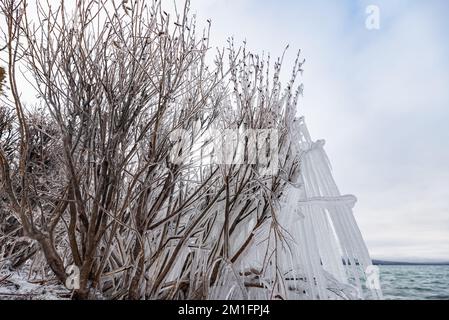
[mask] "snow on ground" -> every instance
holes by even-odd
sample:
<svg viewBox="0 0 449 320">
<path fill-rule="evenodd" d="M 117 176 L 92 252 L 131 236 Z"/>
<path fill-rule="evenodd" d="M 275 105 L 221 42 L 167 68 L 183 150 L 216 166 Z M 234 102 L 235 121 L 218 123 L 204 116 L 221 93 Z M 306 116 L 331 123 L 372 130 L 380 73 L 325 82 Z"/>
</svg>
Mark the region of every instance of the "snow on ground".
<svg viewBox="0 0 449 320">
<path fill-rule="evenodd" d="M 70 298 L 70 292 L 55 281 L 49 280 L 28 280 L 28 273 L 23 271 L 0 271 L 0 300 L 62 300 Z"/>
</svg>

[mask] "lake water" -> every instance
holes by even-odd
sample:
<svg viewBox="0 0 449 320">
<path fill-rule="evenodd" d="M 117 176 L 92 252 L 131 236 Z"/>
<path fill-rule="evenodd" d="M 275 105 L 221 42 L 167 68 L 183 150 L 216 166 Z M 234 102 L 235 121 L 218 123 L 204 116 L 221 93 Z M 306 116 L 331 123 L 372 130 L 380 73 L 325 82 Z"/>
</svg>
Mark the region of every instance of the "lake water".
<svg viewBox="0 0 449 320">
<path fill-rule="evenodd" d="M 385 299 L 439 300 L 449 300 L 449 266 L 379 266 L 380 272 L 380 278 L 383 294 Z"/>
</svg>

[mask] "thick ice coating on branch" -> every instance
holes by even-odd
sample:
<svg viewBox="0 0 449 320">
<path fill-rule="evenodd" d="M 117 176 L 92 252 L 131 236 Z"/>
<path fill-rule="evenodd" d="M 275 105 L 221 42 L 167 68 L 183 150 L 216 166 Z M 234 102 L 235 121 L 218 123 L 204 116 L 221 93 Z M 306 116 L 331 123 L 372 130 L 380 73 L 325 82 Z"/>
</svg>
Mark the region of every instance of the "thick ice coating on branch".
<svg viewBox="0 0 449 320">
<path fill-rule="evenodd" d="M 285 245 L 282 250 L 276 253 L 279 260 L 277 273 L 258 274 L 257 270 L 261 269 L 266 257 L 267 246 L 272 246 L 268 224 L 257 231 L 253 247 L 239 265 L 246 277 L 244 281 L 253 283 L 249 290 L 248 297 L 260 299 L 270 298 L 271 291 L 265 289 L 272 286 L 275 278 L 280 275 L 285 283 L 283 297 L 290 299 L 373 299 L 381 298 L 381 290 L 367 288 L 365 269 L 372 264 L 368 252 L 351 210 L 357 199 L 352 195 L 341 195 L 332 176 L 329 160 L 323 148 L 324 141 L 313 142 L 306 127 L 304 118 L 295 119 L 292 136 L 299 137 L 297 152 L 301 155 L 298 182 L 288 186 L 279 207 L 278 221 L 288 235 Z"/>
</svg>

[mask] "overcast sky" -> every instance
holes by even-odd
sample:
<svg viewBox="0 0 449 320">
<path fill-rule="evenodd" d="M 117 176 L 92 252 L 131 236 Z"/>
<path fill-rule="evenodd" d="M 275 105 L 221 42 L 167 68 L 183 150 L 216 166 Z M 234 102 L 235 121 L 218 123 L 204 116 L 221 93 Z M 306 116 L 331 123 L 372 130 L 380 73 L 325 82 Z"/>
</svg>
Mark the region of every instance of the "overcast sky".
<svg viewBox="0 0 449 320">
<path fill-rule="evenodd" d="M 237 41 L 246 39 L 249 47 L 255 51 L 280 55 L 286 44 L 291 45 L 285 66 L 288 72 L 297 49 L 301 49 L 306 62 L 303 80 L 305 88 L 304 98 L 300 101 L 299 112 L 304 115 L 313 138 L 327 140 L 326 149 L 333 165 L 334 175 L 342 193 L 352 193 L 358 197 L 355 215 L 373 258 L 396 259 L 428 259 L 449 260 L 449 3 L 445 0 L 438 1 L 400 0 L 372 1 L 328 0 L 316 1 L 282 0 L 192 0 L 192 9 L 198 13 L 198 21 L 201 25 L 208 18 L 212 18 L 212 36 L 214 45 L 224 45 L 227 37 L 233 35 Z M 367 5 L 377 5 L 380 10 L 380 30 L 368 30 L 365 26 Z"/>
<path fill-rule="evenodd" d="M 313 139 L 326 139 L 326 150 L 333 165 L 334 175 L 342 193 L 356 194 L 358 200 L 354 213 L 373 258 L 404 260 L 449 260 L 449 1 L 389 0 L 382 1 L 342 0 L 192 0 L 192 11 L 196 12 L 199 26 L 205 26 L 208 18 L 212 19 L 212 45 L 225 46 L 227 37 L 234 36 L 237 43 L 246 39 L 249 48 L 256 52 L 270 52 L 272 57 L 282 54 L 285 45 L 290 44 L 284 67 L 285 75 L 289 74 L 297 50 L 302 48 L 302 55 L 306 60 L 303 82 L 305 87 L 304 96 L 298 107 L 299 114 L 304 115 Z M 365 25 L 367 5 L 377 5 L 380 10 L 380 30 L 368 30 Z"/>
</svg>

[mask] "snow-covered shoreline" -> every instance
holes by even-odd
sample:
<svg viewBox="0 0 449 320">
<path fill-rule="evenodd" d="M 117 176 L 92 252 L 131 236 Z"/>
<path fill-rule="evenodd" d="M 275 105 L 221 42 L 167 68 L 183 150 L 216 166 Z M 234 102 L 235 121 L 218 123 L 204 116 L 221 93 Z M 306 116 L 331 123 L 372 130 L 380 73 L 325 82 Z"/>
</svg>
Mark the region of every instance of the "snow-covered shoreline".
<svg viewBox="0 0 449 320">
<path fill-rule="evenodd" d="M 28 279 L 28 275 L 26 271 L 18 271 L 6 272 L 4 271 L 0 273 L 0 300 L 63 300 L 70 299 L 70 292 L 56 281 L 54 280 L 36 280 Z"/>
</svg>

